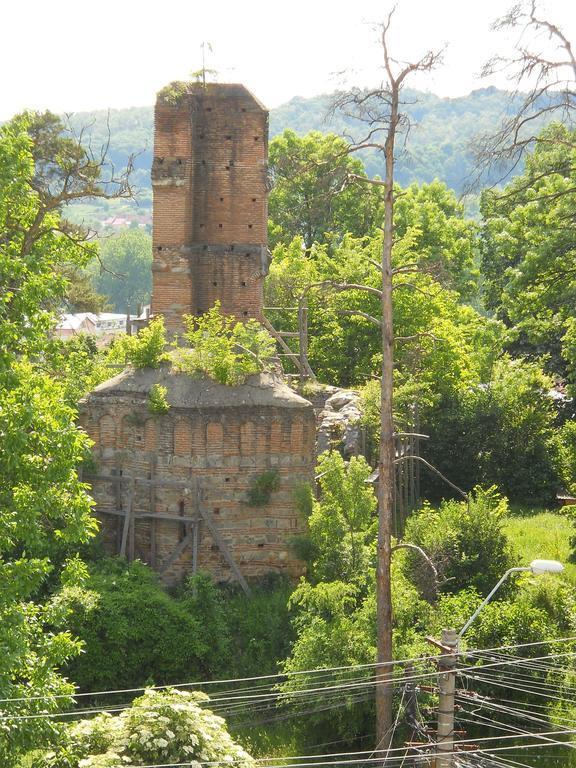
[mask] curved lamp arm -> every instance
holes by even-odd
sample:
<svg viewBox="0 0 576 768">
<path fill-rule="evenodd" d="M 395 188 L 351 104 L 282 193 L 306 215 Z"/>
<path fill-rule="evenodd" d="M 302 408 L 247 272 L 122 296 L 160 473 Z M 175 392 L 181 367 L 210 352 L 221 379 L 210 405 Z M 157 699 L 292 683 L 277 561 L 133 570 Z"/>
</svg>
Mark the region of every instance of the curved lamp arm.
<svg viewBox="0 0 576 768">
<path fill-rule="evenodd" d="M 531 562 L 529 566 L 509 568 L 501 578 L 465 624 L 457 635 L 458 640 L 460 639 L 481 611 L 490 600 L 505 580 L 514 572 L 531 572 L 536 575 L 547 573 L 559 573 L 563 571 L 564 567 L 559 561 L 549 560 L 536 559 Z"/>
<path fill-rule="evenodd" d="M 514 572 L 524 572 L 532 570 L 530 566 L 525 567 L 515 567 L 507 570 L 504 574 L 468 620 L 457 635 L 458 639 L 460 639 L 481 611 L 491 599 L 506 579 Z"/>
</svg>

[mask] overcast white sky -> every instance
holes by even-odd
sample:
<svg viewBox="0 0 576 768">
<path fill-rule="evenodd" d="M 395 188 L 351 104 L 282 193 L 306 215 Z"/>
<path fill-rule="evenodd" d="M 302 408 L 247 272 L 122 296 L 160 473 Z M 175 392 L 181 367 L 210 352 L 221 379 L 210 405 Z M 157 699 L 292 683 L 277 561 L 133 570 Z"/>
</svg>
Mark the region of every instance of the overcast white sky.
<svg viewBox="0 0 576 768">
<path fill-rule="evenodd" d="M 0 48 L 0 121 L 25 108 L 48 109 L 58 112 L 148 105 L 153 103 L 156 91 L 171 80 L 184 79 L 201 66 L 201 42 L 208 41 L 213 47 L 205 65 L 218 70 L 220 81 L 245 83 L 270 109 L 297 95 L 310 96 L 335 89 L 340 81 L 334 73 L 349 70 L 348 81 L 362 86 L 378 82 L 379 53 L 374 25 L 392 5 L 384 0 L 203 0 L 58 0 L 7 0 L 2 9 L 2 44 Z M 438 71 L 410 84 L 443 96 L 457 96 L 490 84 L 505 86 L 504 80 L 480 81 L 477 75 L 485 59 L 497 52 L 504 52 L 511 41 L 490 30 L 490 23 L 508 9 L 510 0 L 399 0 L 391 43 L 398 58 L 408 59 L 447 44 L 445 63 Z M 558 22 L 576 45 L 576 2 L 572 0 L 547 0 L 541 4 L 549 19 Z"/>
</svg>

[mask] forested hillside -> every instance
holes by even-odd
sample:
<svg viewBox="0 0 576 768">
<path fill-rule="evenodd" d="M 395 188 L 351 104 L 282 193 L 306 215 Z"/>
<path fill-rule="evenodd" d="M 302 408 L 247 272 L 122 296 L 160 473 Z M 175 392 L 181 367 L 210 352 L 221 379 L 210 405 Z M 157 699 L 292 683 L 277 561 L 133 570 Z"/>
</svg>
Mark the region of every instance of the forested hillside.
<svg viewBox="0 0 576 768">
<path fill-rule="evenodd" d="M 471 142 L 480 134 L 494 130 L 504 115 L 510 112 L 519 97 L 495 88 L 475 90 L 464 98 L 441 98 L 430 93 L 406 89 L 404 96 L 413 125 L 409 143 L 398 158 L 396 176 L 401 185 L 430 182 L 437 178 L 460 195 L 470 181 L 473 168 Z M 153 147 L 153 107 L 134 107 L 127 109 L 74 114 L 72 121 L 76 129 L 86 128 L 95 147 L 105 144 L 110 134 L 109 158 L 117 168 L 124 167 L 128 156 L 134 155 L 135 172 L 133 179 L 138 190 L 137 204 L 100 202 L 80 204 L 74 214 L 75 219 L 84 219 L 100 228 L 110 216 L 149 224 L 151 211 L 150 171 Z M 327 94 L 311 98 L 297 97 L 270 112 L 270 138 L 289 128 L 301 136 L 315 130 L 360 138 L 361 128 L 338 113 L 329 115 L 333 96 Z M 360 153 L 369 176 L 383 175 L 381 161 L 376 151 L 368 150 Z M 500 175 L 495 173 L 491 181 L 497 181 Z M 117 221 L 122 226 L 127 221 Z"/>
</svg>

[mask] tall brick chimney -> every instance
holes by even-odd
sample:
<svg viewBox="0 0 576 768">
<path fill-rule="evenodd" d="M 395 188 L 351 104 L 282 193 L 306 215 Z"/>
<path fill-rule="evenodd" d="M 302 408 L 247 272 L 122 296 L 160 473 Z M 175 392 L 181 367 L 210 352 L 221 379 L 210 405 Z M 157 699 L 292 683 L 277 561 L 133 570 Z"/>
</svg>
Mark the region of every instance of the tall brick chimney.
<svg viewBox="0 0 576 768">
<path fill-rule="evenodd" d="M 155 138 L 152 180 L 154 197 L 153 218 L 153 280 L 152 313 L 164 315 L 168 331 L 181 332 L 183 314 L 200 315 L 220 300 L 223 312 L 245 319 L 261 317 L 263 305 L 263 279 L 268 270 L 269 258 L 267 246 L 267 168 L 268 112 L 243 85 L 225 84 L 177 83 L 160 92 L 155 109 Z"/>
</svg>

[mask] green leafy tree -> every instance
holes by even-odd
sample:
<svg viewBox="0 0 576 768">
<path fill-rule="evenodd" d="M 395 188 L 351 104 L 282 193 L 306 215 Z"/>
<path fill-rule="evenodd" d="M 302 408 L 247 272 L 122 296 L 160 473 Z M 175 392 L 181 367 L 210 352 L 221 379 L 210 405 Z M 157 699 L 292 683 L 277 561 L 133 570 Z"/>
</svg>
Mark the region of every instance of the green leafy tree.
<svg viewBox="0 0 576 768">
<path fill-rule="evenodd" d="M 570 342 L 571 326 L 576 316 L 574 312 L 576 289 L 576 234 L 575 225 L 576 196 L 573 192 L 576 181 L 576 133 L 561 125 L 549 126 L 541 135 L 534 151 L 526 157 L 526 170 L 502 191 L 483 194 L 481 209 L 485 221 L 482 236 L 482 267 L 487 305 L 506 321 L 511 330 L 510 351 L 535 356 L 548 355 L 548 369 L 558 375 L 573 375 L 574 361 L 573 346 Z"/>
<path fill-rule="evenodd" d="M 0 127 L 0 436 L 0 644 L 4 650 L 0 662 L 0 694 L 3 701 L 3 726 L 0 732 L 0 762 L 7 767 L 16 765 L 22 752 L 57 739 L 59 727 L 44 718 L 26 720 L 19 717 L 40 712 L 49 714 L 65 705 L 74 688 L 58 671 L 65 661 L 79 652 L 80 646 L 67 630 L 71 591 L 79 596 L 84 573 L 73 553 L 95 533 L 95 522 L 90 513 L 91 504 L 86 487 L 79 480 L 75 468 L 88 454 L 88 440 L 75 424 L 75 412 L 66 401 L 66 389 L 46 371 L 45 351 L 52 318 L 50 310 L 64 295 L 66 286 L 59 267 L 64 264 L 85 263 L 87 247 L 62 234 L 65 228 L 58 210 L 62 200 L 61 173 L 67 162 L 65 153 L 50 163 L 36 141 L 34 116 L 21 116 Z M 68 169 L 71 180 L 79 164 L 73 161 Z"/>
<path fill-rule="evenodd" d="M 140 330 L 137 334 L 132 336 L 122 335 L 115 340 L 109 352 L 108 359 L 121 363 L 129 363 L 136 368 L 159 368 L 162 362 L 168 359 L 168 355 L 166 351 L 167 342 L 164 321 L 162 315 L 152 319 L 149 324 Z"/>
<path fill-rule="evenodd" d="M 306 249 L 310 249 L 314 243 L 338 242 L 347 232 L 360 237 L 373 232 L 382 222 L 382 192 L 376 187 L 367 188 L 348 183 L 350 175 L 366 176 L 361 160 L 350 155 L 350 145 L 343 139 L 333 134 L 325 134 L 315 131 L 301 137 L 290 129 L 271 141 L 269 151 L 269 167 L 272 175 L 273 187 L 269 197 L 270 231 L 271 244 L 290 243 L 296 235 L 301 237 Z"/>
<path fill-rule="evenodd" d="M 554 430 L 556 416 L 553 402 L 548 393 L 552 383 L 537 364 L 504 356 L 495 363 L 489 378 L 472 386 L 460 387 L 444 397 L 426 414 L 422 427 L 431 438 L 423 448 L 423 455 L 465 491 L 478 484 L 494 484 L 511 499 L 549 501 L 558 489 L 557 443 Z M 438 497 L 446 494 L 446 487 L 431 476 L 425 475 L 428 493 Z"/>
<path fill-rule="evenodd" d="M 507 500 L 496 493 L 495 488 L 486 490 L 476 489 L 468 502 L 444 501 L 437 510 L 427 505 L 408 519 L 405 531 L 405 539 L 423 549 L 434 563 L 439 575 L 441 590 L 456 593 L 471 586 L 485 596 L 505 571 L 513 564 L 511 551 L 503 528 L 508 510 Z M 422 593 L 430 596 L 430 574 L 420 555 L 410 551 L 406 558 L 408 574 L 412 582 L 418 585 Z"/>
<path fill-rule="evenodd" d="M 371 468 L 363 457 L 352 457 L 347 464 L 337 451 L 324 453 L 319 459 L 317 469 L 320 486 L 320 499 L 313 501 L 312 509 L 308 522 L 308 535 L 313 554 L 310 570 L 311 581 L 335 581 L 352 582 L 366 578 L 373 559 L 367 544 L 373 543 L 376 505 L 376 499 L 372 486 L 367 483 Z"/>
<path fill-rule="evenodd" d="M 151 288 L 152 244 L 150 234 L 139 228 L 127 228 L 119 233 L 102 239 L 99 244 L 100 256 L 100 269 L 96 263 L 92 268 L 94 275 L 93 279 L 97 291 L 109 301 L 117 312 L 126 312 L 128 307 L 134 313 L 138 306 L 150 302 Z"/>
</svg>

